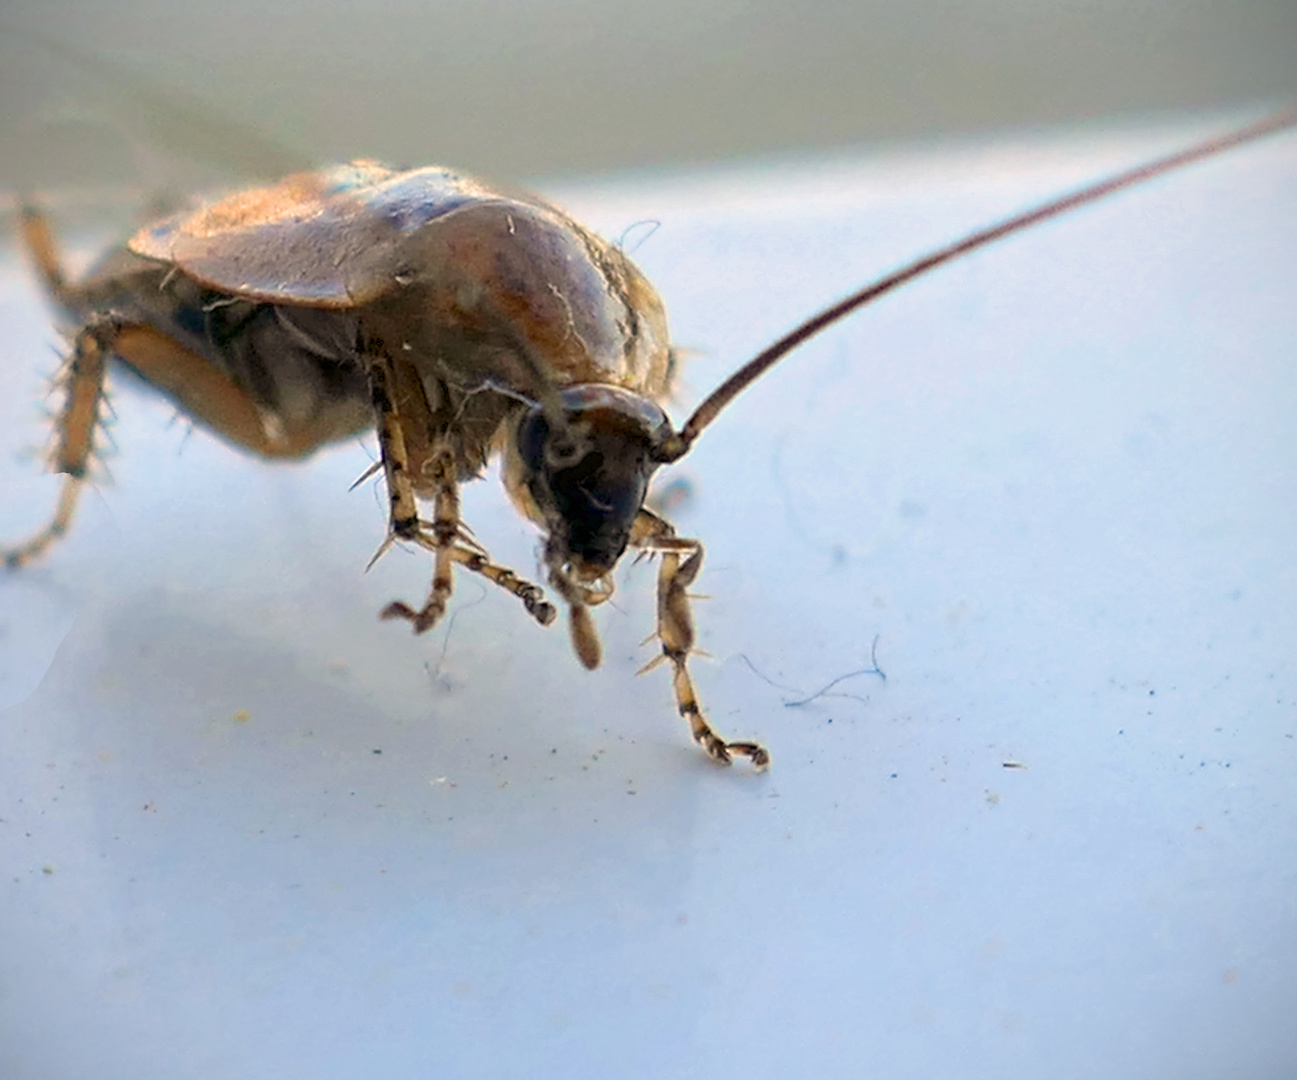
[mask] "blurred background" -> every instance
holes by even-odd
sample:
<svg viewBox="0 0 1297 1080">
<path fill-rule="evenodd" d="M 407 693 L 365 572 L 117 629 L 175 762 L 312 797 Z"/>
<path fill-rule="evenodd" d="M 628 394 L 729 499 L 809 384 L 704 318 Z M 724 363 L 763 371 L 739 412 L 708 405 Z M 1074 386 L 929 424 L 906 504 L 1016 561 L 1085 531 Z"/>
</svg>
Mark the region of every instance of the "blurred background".
<svg viewBox="0 0 1297 1080">
<path fill-rule="evenodd" d="M 331 0 L 227 0 L 217 5 L 158 0 L 8 0 L 0 13 L 0 189 L 93 190 L 275 174 L 315 162 L 369 155 L 395 164 L 442 163 L 494 177 L 528 179 L 793 154 L 891 141 L 1283 101 L 1297 95 L 1297 5 L 1290 0 L 806 0 L 652 0 L 436 0 L 367 5 Z"/>
<path fill-rule="evenodd" d="M 539 633 L 508 598 L 462 579 L 446 626 L 420 640 L 374 619 L 384 603 L 427 587 L 428 559 L 396 552 L 362 575 L 386 528 L 379 486 L 347 487 L 372 459 L 352 443 L 299 467 L 271 468 L 184 429 L 166 403 L 123 394 L 118 455 L 56 559 L 0 581 L 0 702 L 0 911 L 0 1078 L 315 1077 L 1005 1077 L 1297 1076 L 1295 589 L 1290 540 L 1297 531 L 1294 139 L 1290 136 L 1203 166 L 953 267 L 838 328 L 755 387 L 676 472 L 694 493 L 672 518 L 707 543 L 699 687 L 723 731 L 769 740 L 777 765 L 765 778 L 712 769 L 688 742 L 662 672 L 636 682 L 654 612 L 651 566 L 627 567 L 616 601 L 600 613 L 608 658 L 599 673 L 580 672 L 561 631 Z M 815 306 L 920 251 L 1074 183 L 1229 126 L 1218 117 L 1297 98 L 1295 0 L 706 0 L 490 0 L 363 5 L 315 0 L 0 0 L 0 194 L 37 190 L 75 253 L 96 247 L 68 224 L 137 214 L 151 196 L 368 154 L 398 164 L 442 163 L 545 190 L 609 237 L 651 214 L 665 223 L 657 242 L 628 246 L 667 299 L 676 340 L 692 350 L 681 401 L 688 403 Z M 57 361 L 48 309 L 0 223 L 0 541 L 29 529 L 55 500 L 53 480 L 12 455 L 45 437 L 40 394 Z M 465 517 L 504 564 L 534 568 L 537 537 L 489 483 L 465 485 Z"/>
</svg>

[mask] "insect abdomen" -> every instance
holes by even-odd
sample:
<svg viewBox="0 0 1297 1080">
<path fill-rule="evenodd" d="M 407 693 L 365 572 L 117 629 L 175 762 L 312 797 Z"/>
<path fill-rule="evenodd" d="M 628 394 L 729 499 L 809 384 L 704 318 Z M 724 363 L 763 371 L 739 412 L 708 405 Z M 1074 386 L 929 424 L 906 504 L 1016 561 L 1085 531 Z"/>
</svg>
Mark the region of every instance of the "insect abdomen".
<svg viewBox="0 0 1297 1080">
<path fill-rule="evenodd" d="M 152 387 L 176 401 L 204 426 L 241 445 L 262 453 L 267 451 L 228 429 L 214 412 L 195 405 L 169 376 L 183 365 L 206 365 L 232 385 L 228 393 L 242 395 L 261 418 L 269 441 L 292 439 L 292 457 L 373 427 L 368 378 L 357 356 L 357 313 L 249 301 L 207 288 L 175 269 L 122 251 L 114 254 L 69 299 L 69 315 L 81 321 L 106 315 L 126 324 L 149 327 L 173 346 L 172 368 L 149 362 L 125 349 L 118 350 L 120 358 Z"/>
</svg>

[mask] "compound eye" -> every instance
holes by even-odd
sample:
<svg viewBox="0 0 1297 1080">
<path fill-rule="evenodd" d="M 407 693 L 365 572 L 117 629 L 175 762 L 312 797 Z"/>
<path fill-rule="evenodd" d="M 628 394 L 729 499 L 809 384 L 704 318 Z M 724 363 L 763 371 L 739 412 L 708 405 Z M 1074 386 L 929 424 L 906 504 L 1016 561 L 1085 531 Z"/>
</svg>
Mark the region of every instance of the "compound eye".
<svg viewBox="0 0 1297 1080">
<path fill-rule="evenodd" d="M 539 408 L 533 408 L 524 418 L 519 428 L 516 443 L 519 455 L 529 471 L 534 475 L 546 467 L 549 426 Z"/>
</svg>

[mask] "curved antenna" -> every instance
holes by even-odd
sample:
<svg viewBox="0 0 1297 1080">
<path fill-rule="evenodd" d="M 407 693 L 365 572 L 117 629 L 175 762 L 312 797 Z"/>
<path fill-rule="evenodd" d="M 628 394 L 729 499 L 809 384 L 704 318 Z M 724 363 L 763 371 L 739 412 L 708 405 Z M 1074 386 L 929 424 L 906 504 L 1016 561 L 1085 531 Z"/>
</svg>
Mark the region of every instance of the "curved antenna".
<svg viewBox="0 0 1297 1080">
<path fill-rule="evenodd" d="M 661 463 L 671 463 L 687 453 L 699 435 L 731 401 L 791 351 L 827 327 L 896 288 L 954 259 L 1040 222 L 1178 168 L 1297 125 L 1297 108 L 1284 110 L 1265 119 L 1101 181 L 986 228 L 920 258 L 870 284 L 810 318 L 738 369 L 705 399 L 676 434 L 667 438 L 654 454 Z"/>
</svg>

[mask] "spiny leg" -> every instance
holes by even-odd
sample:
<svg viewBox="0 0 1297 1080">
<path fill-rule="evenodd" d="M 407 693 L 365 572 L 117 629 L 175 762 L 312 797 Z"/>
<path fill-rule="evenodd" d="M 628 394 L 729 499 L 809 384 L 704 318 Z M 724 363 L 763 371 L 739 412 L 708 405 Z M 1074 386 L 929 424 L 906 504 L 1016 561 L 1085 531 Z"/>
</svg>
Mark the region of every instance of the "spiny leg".
<svg viewBox="0 0 1297 1080">
<path fill-rule="evenodd" d="M 65 399 L 57 425 L 57 443 L 52 462 L 54 471 L 66 474 L 54 516 L 47 525 L 24 542 L 10 549 L 0 549 L 0 558 L 8 568 L 18 568 L 37 558 L 69 529 L 93 450 L 104 393 L 104 376 L 107 358 L 119 329 L 111 320 L 103 320 L 82 328 L 75 340 L 74 349 L 63 376 Z"/>
<path fill-rule="evenodd" d="M 726 742 L 709 724 L 703 714 L 687 665 L 687 659 L 694 647 L 695 633 L 687 590 L 701 570 L 704 549 L 698 540 L 678 538 L 669 522 L 643 509 L 636 521 L 632 542 L 643 550 L 661 554 L 658 582 L 657 634 L 662 646 L 662 655 L 645 667 L 645 672 L 663 661 L 671 663 L 675 697 L 679 713 L 690 725 L 693 737 L 718 763 L 729 764 L 734 754 L 748 757 L 757 769 L 766 769 L 770 763 L 769 751 L 756 742 Z"/>
<path fill-rule="evenodd" d="M 521 578 L 510 569 L 491 563 L 485 552 L 473 551 L 457 545 L 453 550 L 455 560 L 468 569 L 485 577 L 521 600 L 526 610 L 542 625 L 548 625 L 555 620 L 557 613 L 555 606 L 546 599 L 543 589 L 531 582 Z"/>
<path fill-rule="evenodd" d="M 459 503 L 453 454 L 447 445 L 436 448 L 429 464 L 429 478 L 434 488 L 434 517 L 430 536 L 416 517 L 414 529 L 404 528 L 396 516 L 397 501 L 393 502 L 393 530 L 398 537 L 415 541 L 432 551 L 434 556 L 434 574 L 429 594 L 422 608 L 416 610 L 400 600 L 392 602 L 380 613 L 383 619 L 403 618 L 411 622 L 415 633 L 422 633 L 432 628 L 443 614 L 453 591 L 453 572 L 457 542 L 460 534 Z M 411 490 L 410 499 L 413 506 L 413 494 Z"/>
<path fill-rule="evenodd" d="M 432 534 L 422 528 L 411 540 L 433 552 L 435 560 L 433 582 L 425 605 L 417 611 L 402 601 L 393 601 L 380 613 L 383 619 L 401 618 L 411 622 L 417 634 L 431 629 L 442 616 L 453 590 L 453 565 L 458 564 L 481 575 L 518 598 L 530 614 L 543 625 L 553 622 L 557 613 L 554 605 L 547 601 L 541 588 L 521 578 L 511 570 L 491 562 L 487 553 L 475 545 L 470 546 L 463 540 L 453 456 L 447 447 L 437 453 L 431 473 L 437 486 Z"/>
<path fill-rule="evenodd" d="M 411 622 L 417 634 L 431 629 L 442 616 L 453 590 L 453 567 L 457 563 L 481 575 L 521 600 L 526 610 L 544 626 L 556 618 L 556 608 L 545 599 L 543 589 L 519 577 L 512 570 L 492 563 L 486 551 L 465 537 L 465 529 L 460 519 L 455 457 L 448 442 L 435 447 L 427 466 L 428 478 L 434 488 L 434 518 L 429 532 L 427 524 L 419 519 L 401 419 L 394 403 L 390 362 L 376 359 L 371 369 L 374 406 L 377 414 L 380 451 L 389 493 L 391 534 L 379 554 L 394 540 L 412 541 L 434 553 L 433 584 L 423 607 L 417 610 L 402 601 L 391 602 L 380 615 L 385 619 L 401 618 Z"/>
<path fill-rule="evenodd" d="M 372 359 L 370 371 L 372 401 L 376 416 L 380 454 L 389 496 L 389 543 L 394 539 L 417 539 L 420 527 L 409 461 L 401 419 L 396 409 L 394 395 L 394 381 L 389 360 L 380 357 Z"/>
</svg>

